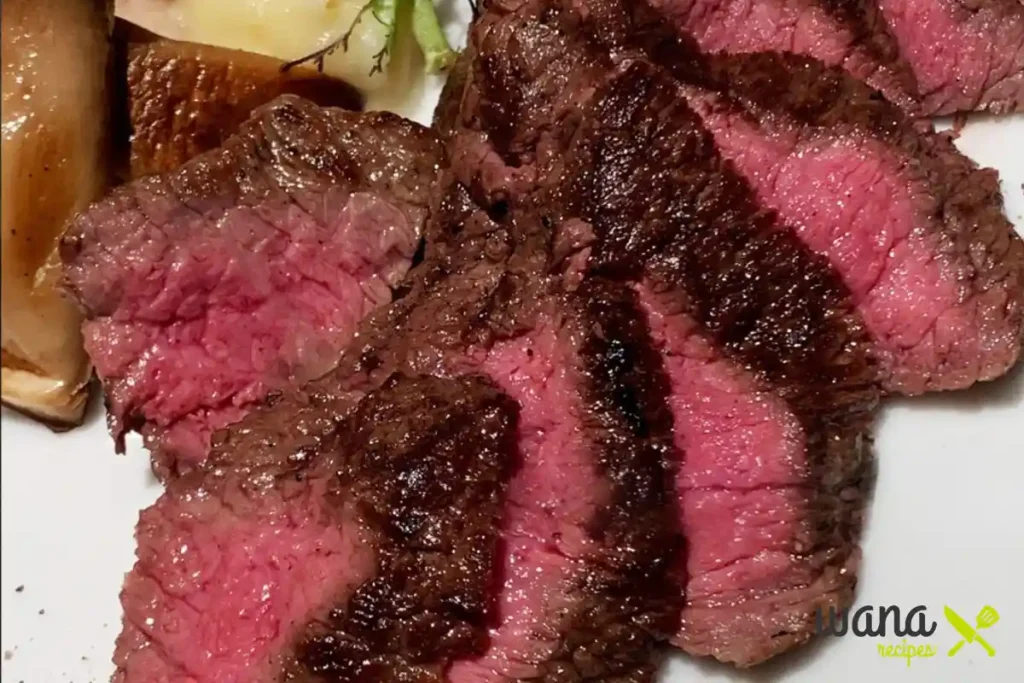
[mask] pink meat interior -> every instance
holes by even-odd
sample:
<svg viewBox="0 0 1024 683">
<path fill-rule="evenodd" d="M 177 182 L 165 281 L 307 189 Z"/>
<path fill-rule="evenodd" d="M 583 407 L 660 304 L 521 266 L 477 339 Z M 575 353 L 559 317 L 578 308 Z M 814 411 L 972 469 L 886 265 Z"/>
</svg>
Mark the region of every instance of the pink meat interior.
<svg viewBox="0 0 1024 683">
<path fill-rule="evenodd" d="M 901 55 L 912 67 L 925 100 L 924 111 L 930 114 L 945 114 L 982 107 L 1008 112 L 1024 107 L 1024 7 L 1011 0 L 989 0 L 979 3 L 970 3 L 959 0 L 879 0 L 881 11 L 900 48 Z"/>
<path fill-rule="evenodd" d="M 689 652 L 701 655 L 713 654 L 724 661 L 751 661 L 744 648 L 755 648 L 763 659 L 766 648 L 786 649 L 778 635 L 806 632 L 809 605 L 827 604 L 838 585 L 835 571 L 825 569 L 815 551 L 811 508 L 816 485 L 809 467 L 804 433 L 796 415 L 780 397 L 759 387 L 754 378 L 711 345 L 695 323 L 645 284 L 638 287 L 641 304 L 648 317 L 654 342 L 661 354 L 670 385 L 669 405 L 674 419 L 676 452 L 682 459 L 675 479 L 683 532 L 686 540 L 685 589 L 686 602 L 676 643 Z"/>
<path fill-rule="evenodd" d="M 907 163 L 878 141 L 851 136 L 839 139 L 800 138 L 786 128 L 765 132 L 740 114 L 728 113 L 697 96 L 690 99 L 713 134 L 720 149 L 754 187 L 760 201 L 778 211 L 783 222 L 793 227 L 804 244 L 827 257 L 852 293 L 857 309 L 878 345 L 878 351 L 898 387 L 913 394 L 924 390 L 927 379 L 947 371 L 975 380 L 979 373 L 978 363 L 985 359 L 985 350 L 970 302 L 962 303 L 960 266 L 945 254 L 935 232 L 927 189 L 900 168 Z"/>
<path fill-rule="evenodd" d="M 483 363 L 483 370 L 521 406 L 519 436 L 521 468 L 509 485 L 503 529 L 503 572 L 496 623 L 492 630 L 490 647 L 482 658 L 455 662 L 449 674 L 450 683 L 477 683 L 538 676 L 537 662 L 543 661 L 556 647 L 559 632 L 557 614 L 569 599 L 569 586 L 589 545 L 584 529 L 600 504 L 602 485 L 593 468 L 592 458 L 578 419 L 580 404 L 572 360 L 560 349 L 560 338 L 554 328 L 542 328 L 529 335 L 495 345 Z"/>
<path fill-rule="evenodd" d="M 886 91 L 897 92 L 898 86 L 886 82 L 887 76 L 878 73 L 881 65 L 862 50 L 858 50 L 852 34 L 818 4 L 792 0 L 654 0 L 653 4 L 659 7 L 676 26 L 690 34 L 705 52 L 748 53 L 767 51 L 779 51 L 812 56 L 831 66 L 841 66 L 854 75 Z"/>
<path fill-rule="evenodd" d="M 321 480 L 297 495 L 245 501 L 206 496 L 201 491 L 191 496 L 164 495 L 157 504 L 142 513 L 137 531 L 138 562 L 125 581 L 122 596 L 124 627 L 114 654 L 118 672 L 114 682 L 155 683 L 248 683 L 275 678 L 281 655 L 301 627 L 322 608 L 356 588 L 373 571 L 374 557 L 359 539 L 355 521 L 340 523 L 324 510 Z"/>
<path fill-rule="evenodd" d="M 151 224 L 152 230 L 137 230 L 139 243 L 131 245 L 121 287 L 125 290 L 114 313 L 85 324 L 86 345 L 102 380 L 114 380 L 110 397 L 111 420 L 116 436 L 135 413 L 147 420 L 142 432 L 159 446 L 192 464 L 204 460 L 212 432 L 236 421 L 271 390 L 304 383 L 332 368 L 363 317 L 372 309 L 391 300 L 390 288 L 407 270 L 417 245 L 416 231 L 402 212 L 377 196 L 361 193 L 321 197 L 325 216 L 334 216 L 334 223 L 319 221 L 296 204 L 230 207 L 216 218 L 218 229 L 203 228 L 209 217 L 197 212 L 183 216 L 179 199 L 139 190 L 133 220 Z M 174 237 L 159 226 L 178 223 Z M 91 220 L 103 222 L 97 210 Z M 110 221 L 125 221 L 124 216 L 113 216 Z"/>
<path fill-rule="evenodd" d="M 653 339 L 661 354 L 671 388 L 670 405 L 675 425 L 675 442 L 683 459 L 676 476 L 676 489 L 682 502 L 683 528 L 687 543 L 687 600 L 696 602 L 791 586 L 807 579 L 791 559 L 805 524 L 803 487 L 808 483 L 804 438 L 800 423 L 780 398 L 759 389 L 745 371 L 720 354 L 701 334 L 693 321 L 683 314 L 675 314 L 646 287 L 639 287 L 640 300 L 650 322 Z"/>
</svg>

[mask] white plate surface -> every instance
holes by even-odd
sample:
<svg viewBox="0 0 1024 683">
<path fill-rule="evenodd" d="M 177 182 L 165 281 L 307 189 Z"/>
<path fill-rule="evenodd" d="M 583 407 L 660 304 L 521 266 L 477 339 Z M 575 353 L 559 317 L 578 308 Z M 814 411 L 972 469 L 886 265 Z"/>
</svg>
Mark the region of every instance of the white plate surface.
<svg viewBox="0 0 1024 683">
<path fill-rule="evenodd" d="M 922 604 L 939 627 L 930 638 L 909 641 L 933 646 L 938 656 L 911 661 L 879 657 L 878 644 L 900 644 L 901 638 L 828 638 L 747 673 L 678 656 L 671 658 L 662 679 L 667 683 L 711 682 L 858 683 L 873 680 L 931 683 L 1007 683 L 1024 680 L 1024 368 L 1009 377 L 967 392 L 891 402 L 884 408 L 877 436 L 878 478 L 864 542 L 857 606 L 898 605 L 905 611 Z M 134 558 L 133 528 L 140 508 L 151 503 L 160 492 L 137 441 L 131 441 L 128 456 L 116 457 L 105 429 L 101 407 L 94 405 L 85 427 L 59 436 L 5 409 L 2 419 L 2 538 L 0 600 L 2 611 L 2 680 L 6 683 L 84 683 L 110 680 L 112 645 L 120 625 L 119 587 Z M 1007 119 L 970 121 L 957 145 L 979 163 L 1000 170 L 1008 215 L 1024 235 L 1024 115 Z M 953 659 L 945 652 L 960 638 L 941 614 L 947 603 L 971 622 L 983 605 L 994 605 L 1002 618 L 984 634 L 997 652 L 989 658 L 979 645 L 968 645 Z M 410 112 L 427 124 L 439 87 L 436 80 Z M 461 15 L 448 21 L 451 36 L 458 40 L 465 17 L 462 2 L 440 3 L 444 11 Z"/>
</svg>

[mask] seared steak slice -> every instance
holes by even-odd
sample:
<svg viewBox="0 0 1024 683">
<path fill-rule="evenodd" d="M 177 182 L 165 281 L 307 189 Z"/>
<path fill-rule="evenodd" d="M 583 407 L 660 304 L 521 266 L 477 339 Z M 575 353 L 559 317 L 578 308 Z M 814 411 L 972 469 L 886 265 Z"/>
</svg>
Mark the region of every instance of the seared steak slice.
<svg viewBox="0 0 1024 683">
<path fill-rule="evenodd" d="M 826 256 L 849 290 L 873 340 L 886 390 L 911 394 L 932 390 L 960 388 L 1002 375 L 1017 359 L 1024 327 L 1024 247 L 1004 215 L 996 176 L 958 153 L 949 138 L 912 121 L 843 72 L 797 56 L 768 54 L 705 57 L 639 5 L 611 0 L 589 0 L 587 26 L 573 29 L 576 34 L 588 33 L 622 65 L 633 59 L 650 59 L 671 70 L 684 87 L 680 91 L 714 134 L 717 146 L 755 188 L 760 204 L 775 209 L 808 247 Z M 551 74 L 535 67 L 543 58 L 526 55 L 479 67 L 482 81 L 500 83 L 501 63 L 532 73 Z M 562 96 L 534 106 L 552 120 L 571 120 L 572 99 Z M 535 163 L 513 143 L 509 163 L 527 165 Z M 576 84 L 585 79 L 593 89 L 592 66 L 578 66 Z M 535 139 L 542 126 L 534 125 L 517 133 L 523 140 Z M 502 33 L 494 29 L 484 41 Z M 565 26 L 579 19 L 563 19 Z"/>
<path fill-rule="evenodd" d="M 783 51 L 812 56 L 830 65 L 839 66 L 879 90 L 890 100 L 914 112 L 920 107 L 917 82 L 911 67 L 899 52 L 897 42 L 873 0 L 676 0 L 644 0 L 661 11 L 676 28 L 693 37 L 706 53 L 747 53 Z M 918 0 L 923 4 L 935 0 Z"/>
<path fill-rule="evenodd" d="M 462 187 L 453 186 L 438 218 L 452 221 L 417 275 L 415 290 L 367 322 L 360 346 L 351 350 L 340 368 L 314 388 L 343 375 L 372 378 L 397 365 L 409 372 L 482 372 L 519 403 L 519 469 L 510 482 L 502 533 L 504 568 L 490 644 L 483 656 L 455 662 L 448 677 L 454 683 L 534 679 L 548 681 L 584 678 L 630 681 L 649 681 L 655 669 L 655 644 L 676 628 L 680 596 L 672 591 L 671 565 L 679 547 L 665 469 L 672 424 L 664 402 L 667 387 L 634 296 L 625 286 L 588 279 L 566 294 L 561 278 L 553 279 L 551 233 L 537 217 L 513 209 L 497 222 L 482 211 L 470 209 Z M 455 233 L 461 235 L 461 249 L 445 252 Z"/>
<path fill-rule="evenodd" d="M 704 63 L 677 41 L 663 41 L 648 51 L 688 84 L 684 94 L 715 138 L 716 145 L 753 186 L 762 205 L 774 208 L 807 246 L 828 258 L 847 286 L 872 337 L 888 390 L 907 394 L 962 388 L 1003 375 L 1017 360 L 1024 331 L 1024 245 L 1004 215 L 997 174 L 992 169 L 981 170 L 957 150 L 950 139 L 906 118 L 900 111 L 839 70 L 798 56 L 769 54 L 712 57 Z"/>
<path fill-rule="evenodd" d="M 417 249 L 433 183 L 441 160 L 441 149 L 431 131 L 388 114 L 358 114 L 322 108 L 287 95 L 262 108 L 220 148 L 197 157 L 171 175 L 150 177 L 120 187 L 74 221 L 61 247 L 68 290 L 86 311 L 85 344 L 106 390 L 109 424 L 119 450 L 128 429 L 140 429 L 160 471 L 167 473 L 194 466 L 205 458 L 212 432 L 236 421 L 269 392 L 306 382 L 332 368 L 364 315 L 389 301 Z"/>
<path fill-rule="evenodd" d="M 121 597 L 126 617 L 115 655 L 117 683 L 257 683 L 263 681 L 396 681 L 415 682 L 441 681 L 449 658 L 479 652 L 486 642 L 486 617 L 492 601 L 501 492 L 515 457 L 517 406 L 479 377 L 449 380 L 395 376 L 364 397 L 339 425 L 314 444 L 294 440 L 289 411 L 268 412 L 254 430 L 281 455 L 276 461 L 250 460 L 245 453 L 219 452 L 206 467 L 171 482 L 159 502 L 142 513 L 137 533 L 138 562 L 126 580 Z"/>
<path fill-rule="evenodd" d="M 918 82 L 921 113 L 934 115 L 973 110 L 986 110 L 998 114 L 1024 111 L 1024 4 L 1017 0 L 877 0 L 878 5 L 904 59 L 912 68 Z"/>
<path fill-rule="evenodd" d="M 671 567 L 679 549 L 665 461 L 671 438 L 671 420 L 664 402 L 665 382 L 634 296 L 626 286 L 588 280 L 566 293 L 561 278 L 551 278 L 551 231 L 528 212 L 510 211 L 497 219 L 472 206 L 462 187 L 450 184 L 431 229 L 439 236 L 411 280 L 409 293 L 369 317 L 338 368 L 301 391 L 283 395 L 275 406 L 251 414 L 217 446 L 271 462 L 279 449 L 260 435 L 259 425 L 281 410 L 289 411 L 289 429 L 310 442 L 330 427 L 324 416 L 349 410 L 354 398 L 396 371 L 442 375 L 485 374 L 519 404 L 518 468 L 509 485 L 505 516 L 501 524 L 502 566 L 489 646 L 482 654 L 455 662 L 448 677 L 452 681 L 589 678 L 642 682 L 654 675 L 656 644 L 677 628 L 680 596 L 672 587 Z"/>
<path fill-rule="evenodd" d="M 680 508 L 680 519 L 686 543 L 683 623 L 673 642 L 688 652 L 748 667 L 811 638 L 816 610 L 841 609 L 852 604 L 859 560 L 858 542 L 868 467 L 865 448 L 854 441 L 863 435 L 864 425 L 845 417 L 842 424 L 829 427 L 818 421 L 810 422 L 769 383 L 745 368 L 740 360 L 723 351 L 670 292 L 657 292 L 648 284 L 640 289 L 652 330 L 671 382 L 670 404 L 675 424 L 675 442 L 680 459 L 675 482 Z M 840 440 L 831 450 L 827 445 L 829 436 Z"/>
<path fill-rule="evenodd" d="M 828 607 L 845 608 L 851 604 L 859 555 L 858 543 L 871 459 L 866 437 L 877 398 L 877 377 L 862 329 L 844 289 L 824 262 L 807 252 L 789 229 L 777 225 L 773 216 L 759 210 L 749 189 L 718 154 L 711 137 L 679 96 L 676 81 L 649 65 L 637 63 L 596 92 L 563 168 L 557 196 L 563 199 L 563 224 L 582 220 L 595 232 L 591 268 L 647 275 L 639 290 L 668 373 L 679 468 L 675 485 L 687 547 L 686 607 L 676 643 L 688 651 L 750 666 L 813 636 L 815 610 Z"/>
<path fill-rule="evenodd" d="M 1024 106 L 1024 8 L 1018 0 L 769 0 L 650 0 L 673 24 L 695 38 L 705 52 L 720 53 L 789 52 L 813 57 L 831 66 L 840 66 L 913 114 L 938 115 L 971 110 L 989 110 L 995 113 L 1019 112 Z"/>
<path fill-rule="evenodd" d="M 521 404 L 519 443 L 522 468 L 510 483 L 502 533 L 505 567 L 491 643 L 482 657 L 455 662 L 448 677 L 452 683 L 522 680 L 558 681 L 571 680 L 650 681 L 655 671 L 655 643 L 669 634 L 678 621 L 678 598 L 667 576 L 677 545 L 669 533 L 673 507 L 665 485 L 663 457 L 670 445 L 671 417 L 664 409 L 667 384 L 630 290 L 605 282 L 587 281 L 573 297 L 566 315 L 543 313 L 532 331 L 493 345 L 482 364 L 483 370 Z"/>
<path fill-rule="evenodd" d="M 867 432 L 879 391 L 868 339 L 847 292 L 824 259 L 814 256 L 772 212 L 761 210 L 750 187 L 717 152 L 714 141 L 682 97 L 675 79 L 608 40 L 625 17 L 608 14 L 591 1 L 587 20 L 557 0 L 492 9 L 473 29 L 469 53 L 476 58 L 465 74 L 458 110 L 448 101 L 440 111 L 444 126 L 460 131 L 453 146 L 455 163 L 476 161 L 476 168 L 457 169 L 492 206 L 527 204 L 544 213 L 554 229 L 555 257 L 568 266 L 570 282 L 582 276 L 578 269 L 635 282 L 668 375 L 678 469 L 676 488 L 681 524 L 687 538 L 684 622 L 674 641 L 687 650 L 748 666 L 812 637 L 816 608 L 849 606 L 856 578 L 859 534 L 871 460 Z"/>
</svg>

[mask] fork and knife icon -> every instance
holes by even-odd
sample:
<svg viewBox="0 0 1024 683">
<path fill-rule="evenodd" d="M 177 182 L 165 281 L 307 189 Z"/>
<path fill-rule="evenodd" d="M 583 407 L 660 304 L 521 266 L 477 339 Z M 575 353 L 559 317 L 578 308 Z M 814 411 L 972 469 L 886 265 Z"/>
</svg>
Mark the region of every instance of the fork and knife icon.
<svg viewBox="0 0 1024 683">
<path fill-rule="evenodd" d="M 988 628 L 994 625 L 1000 618 L 998 612 L 992 607 L 988 605 L 984 606 L 977 616 L 974 627 L 947 605 L 943 609 L 946 618 L 962 637 L 948 652 L 949 657 L 955 656 L 965 644 L 976 642 L 984 648 L 990 657 L 994 657 L 996 653 L 989 643 L 978 633 L 979 630 Z"/>
</svg>

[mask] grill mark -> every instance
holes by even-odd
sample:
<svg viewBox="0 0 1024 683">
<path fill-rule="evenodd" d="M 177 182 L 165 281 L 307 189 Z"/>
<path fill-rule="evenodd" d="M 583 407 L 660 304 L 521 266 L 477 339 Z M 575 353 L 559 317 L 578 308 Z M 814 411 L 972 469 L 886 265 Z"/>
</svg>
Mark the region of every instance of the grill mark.
<svg viewBox="0 0 1024 683">
<path fill-rule="evenodd" d="M 442 683 L 447 660 L 480 652 L 486 646 L 486 616 L 490 608 L 490 563 L 496 548 L 500 495 L 515 460 L 519 406 L 484 379 L 472 376 L 456 380 L 393 377 L 362 402 L 340 431 L 333 448 L 344 453 L 328 499 L 356 501 L 369 538 L 374 539 L 378 557 L 377 575 L 359 586 L 349 600 L 310 623 L 298 640 L 295 657 L 282 669 L 281 682 L 400 680 L 412 683 Z M 405 416 L 412 416 L 408 431 L 393 431 Z"/>
<path fill-rule="evenodd" d="M 672 567 L 683 542 L 677 529 L 668 456 L 672 441 L 672 419 L 666 404 L 668 382 L 631 289 L 607 280 L 587 280 L 570 299 L 572 326 L 583 334 L 579 349 L 583 397 L 588 409 L 583 426 L 592 436 L 598 470 L 609 487 L 609 500 L 589 526 L 588 533 L 599 544 L 600 554 L 591 558 L 575 586 L 584 595 L 562 626 L 561 642 L 543 665 L 542 681 L 596 678 L 626 682 L 647 681 L 656 673 L 660 643 L 677 629 L 681 598 Z"/>
</svg>

